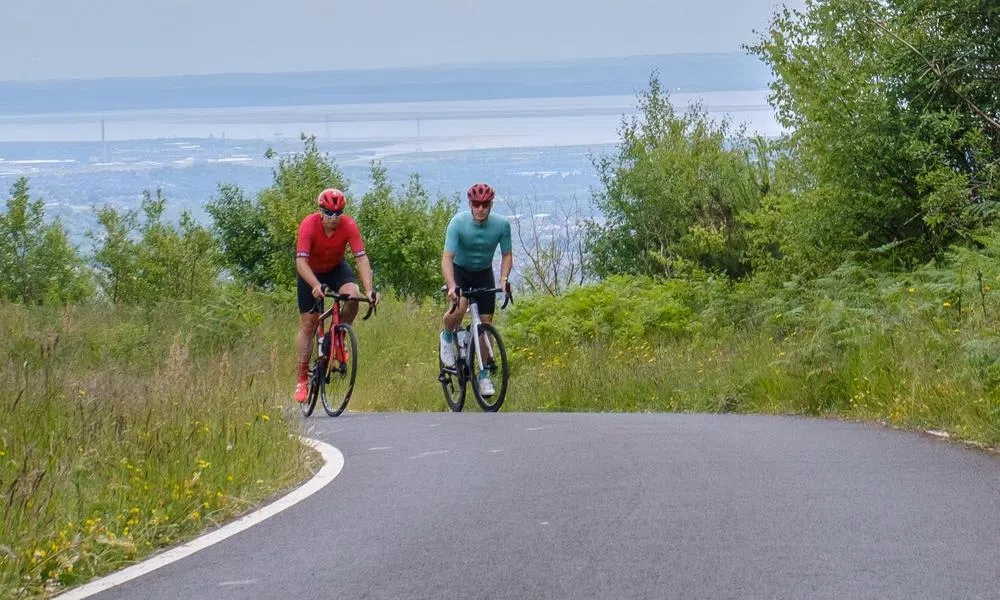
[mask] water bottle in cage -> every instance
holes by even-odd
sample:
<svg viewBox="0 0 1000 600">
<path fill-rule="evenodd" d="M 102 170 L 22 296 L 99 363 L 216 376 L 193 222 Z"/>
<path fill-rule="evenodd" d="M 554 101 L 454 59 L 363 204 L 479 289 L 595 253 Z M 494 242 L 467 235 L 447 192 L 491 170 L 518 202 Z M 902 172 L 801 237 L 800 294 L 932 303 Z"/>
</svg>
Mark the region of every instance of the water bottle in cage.
<svg viewBox="0 0 1000 600">
<path fill-rule="evenodd" d="M 457 333 L 457 338 L 459 350 L 459 354 L 460 358 L 464 359 L 466 355 L 467 351 L 466 347 L 467 331 L 464 329 L 460 329 Z"/>
</svg>

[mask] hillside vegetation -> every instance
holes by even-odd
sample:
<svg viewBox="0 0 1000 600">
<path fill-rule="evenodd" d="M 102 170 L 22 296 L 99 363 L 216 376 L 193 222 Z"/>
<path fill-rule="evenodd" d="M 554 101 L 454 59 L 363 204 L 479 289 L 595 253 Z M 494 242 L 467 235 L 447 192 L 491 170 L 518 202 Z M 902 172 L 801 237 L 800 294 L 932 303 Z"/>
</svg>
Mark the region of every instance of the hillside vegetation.
<svg viewBox="0 0 1000 600">
<path fill-rule="evenodd" d="M 641 115 L 623 122 L 617 152 L 594 158 L 601 182 L 592 199 L 602 220 L 568 220 L 557 236 L 516 222 L 522 253 L 514 305 L 497 317 L 512 357 L 512 385 L 503 411 L 693 411 L 782 413 L 873 421 L 910 429 L 931 429 L 981 445 L 1000 445 L 1000 237 L 998 222 L 1000 9 L 980 0 L 807 1 L 805 12 L 776 13 L 769 31 L 746 49 L 773 70 L 772 101 L 790 134 L 778 140 L 755 139 L 730 122 L 713 122 L 697 104 L 678 114 L 655 72 L 638 99 Z M 139 212 L 102 208 L 93 256 L 79 256 L 58 221 L 45 224 L 43 200 L 32 197 L 27 179 L 13 185 L 0 221 L 0 344 L 7 358 L 0 368 L 0 596 L 39 596 L 120 566 L 239 513 L 308 476 L 312 457 L 294 437 L 308 427 L 291 403 L 295 224 L 312 209 L 316 191 L 332 184 L 348 190 L 349 212 L 360 222 L 385 300 L 376 317 L 359 323 L 359 380 L 351 411 L 445 411 L 438 382 L 435 337 L 442 311 L 438 265 L 445 224 L 464 205 L 459 198 L 430 197 L 417 174 L 397 185 L 374 163 L 370 191 L 353 196 L 337 165 L 305 138 L 301 154 L 277 158 L 272 186 L 253 192 L 223 183 L 208 205 L 212 223 L 162 220 L 166 196 L 149 190 Z"/>
</svg>

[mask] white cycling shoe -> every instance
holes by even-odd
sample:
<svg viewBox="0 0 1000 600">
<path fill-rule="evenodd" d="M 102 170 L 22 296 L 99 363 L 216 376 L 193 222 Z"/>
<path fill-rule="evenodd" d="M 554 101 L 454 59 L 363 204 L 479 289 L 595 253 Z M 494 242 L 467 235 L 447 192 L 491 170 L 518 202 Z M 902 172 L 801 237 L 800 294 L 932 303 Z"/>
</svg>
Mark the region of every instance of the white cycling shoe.
<svg viewBox="0 0 1000 600">
<path fill-rule="evenodd" d="M 442 364 L 446 367 L 451 368 L 455 366 L 455 353 L 454 344 L 449 342 L 445 341 L 443 335 L 439 335 L 440 351 L 440 357 Z"/>
<path fill-rule="evenodd" d="M 495 392 L 495 390 L 491 380 L 487 378 L 480 378 L 478 381 L 479 389 L 483 397 L 487 397 L 492 396 Z"/>
</svg>

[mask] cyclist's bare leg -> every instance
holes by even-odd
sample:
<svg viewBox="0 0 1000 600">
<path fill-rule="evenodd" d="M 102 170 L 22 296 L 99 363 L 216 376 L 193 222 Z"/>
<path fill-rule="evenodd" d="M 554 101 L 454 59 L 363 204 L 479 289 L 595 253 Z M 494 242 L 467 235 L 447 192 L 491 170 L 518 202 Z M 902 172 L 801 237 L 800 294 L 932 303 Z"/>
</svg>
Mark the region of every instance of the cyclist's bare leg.
<svg viewBox="0 0 1000 600">
<path fill-rule="evenodd" d="M 488 348 L 489 338 L 485 335 L 480 335 L 480 346 L 486 354 L 483 359 L 488 362 L 494 358 L 492 353 L 493 349 L 490 345 Z M 492 324 L 493 316 L 492 314 L 480 314 L 480 320 L 485 324 Z"/>
<path fill-rule="evenodd" d="M 459 299 L 458 307 L 452 312 L 450 314 L 446 312 L 442 319 L 443 329 L 451 331 L 455 330 L 460 324 L 464 316 L 468 306 L 468 300 L 463 297 Z"/>
<path fill-rule="evenodd" d="M 348 301 L 343 304 L 341 312 L 341 320 L 351 325 L 358 314 L 359 301 Z M 342 285 L 338 291 L 342 294 L 349 294 L 355 296 L 361 296 L 360 290 L 357 283 L 349 282 Z"/>
<path fill-rule="evenodd" d="M 311 359 L 312 339 L 315 331 L 318 325 L 319 317 L 319 313 L 300 313 L 300 328 L 296 336 L 296 344 L 298 364 L 307 363 Z"/>
</svg>

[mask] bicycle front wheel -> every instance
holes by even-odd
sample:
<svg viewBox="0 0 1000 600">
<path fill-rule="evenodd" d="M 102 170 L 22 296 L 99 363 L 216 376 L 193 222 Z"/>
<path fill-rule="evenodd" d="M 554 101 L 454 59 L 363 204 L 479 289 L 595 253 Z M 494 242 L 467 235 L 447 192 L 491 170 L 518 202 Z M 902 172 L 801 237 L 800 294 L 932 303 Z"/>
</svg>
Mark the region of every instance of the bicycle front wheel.
<svg viewBox="0 0 1000 600">
<path fill-rule="evenodd" d="M 497 412 L 504 401 L 509 379 L 509 366 L 503 342 L 499 333 L 491 324 L 482 323 L 479 328 L 480 336 L 480 356 L 472 356 L 470 361 L 472 366 L 470 377 L 472 390 L 477 402 L 485 412 Z M 470 344 L 470 352 L 475 353 L 475 346 Z"/>
<path fill-rule="evenodd" d="M 356 377 L 357 353 L 357 342 L 355 334 L 351 326 L 346 323 L 340 323 L 335 329 L 331 346 L 329 368 L 324 379 L 324 384 L 321 388 L 321 398 L 324 409 L 328 416 L 336 417 L 343 413 L 351 397 Z"/>
</svg>

